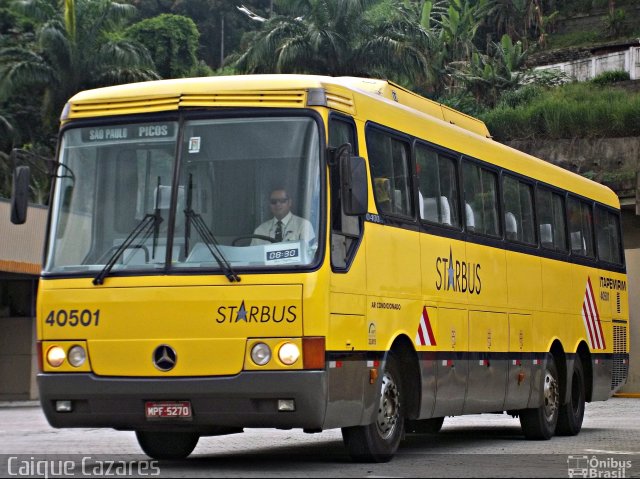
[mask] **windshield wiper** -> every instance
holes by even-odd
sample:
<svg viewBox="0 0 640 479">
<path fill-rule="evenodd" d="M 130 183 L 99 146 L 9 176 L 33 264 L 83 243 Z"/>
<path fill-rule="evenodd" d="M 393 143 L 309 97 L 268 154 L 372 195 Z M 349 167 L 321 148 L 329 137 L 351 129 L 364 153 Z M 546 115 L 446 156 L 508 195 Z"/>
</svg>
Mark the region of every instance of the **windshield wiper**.
<svg viewBox="0 0 640 479">
<path fill-rule="evenodd" d="M 211 254 L 215 259 L 227 278 L 231 282 L 241 282 L 240 278 L 219 248 L 219 244 L 215 237 L 202 218 L 200 214 L 195 212 L 192 208 L 192 195 L 193 185 L 192 174 L 190 174 L 187 195 L 186 209 L 184 211 L 186 220 L 185 235 L 185 242 L 188 248 L 188 227 L 191 223 L 195 228 L 203 240 L 205 245 Z"/>
<path fill-rule="evenodd" d="M 110 257 L 105 266 L 96 277 L 92 281 L 94 285 L 102 285 L 106 276 L 108 275 L 123 252 L 129 248 L 135 239 L 139 237 L 142 233 L 146 231 L 140 243 L 143 243 L 162 221 L 162 218 L 156 213 L 152 214 L 147 214 L 132 231 L 124 241 L 118 247 Z"/>
</svg>

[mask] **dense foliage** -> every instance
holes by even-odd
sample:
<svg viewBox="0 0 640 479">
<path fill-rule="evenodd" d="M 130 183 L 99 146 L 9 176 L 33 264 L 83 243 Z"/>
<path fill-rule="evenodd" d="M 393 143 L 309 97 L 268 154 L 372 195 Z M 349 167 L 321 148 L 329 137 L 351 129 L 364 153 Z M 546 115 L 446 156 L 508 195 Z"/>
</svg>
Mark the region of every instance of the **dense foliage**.
<svg viewBox="0 0 640 479">
<path fill-rule="evenodd" d="M 498 107 L 485 113 L 481 116 L 496 139 L 503 141 L 518 139 L 533 139 L 550 138 L 555 139 L 580 137 L 584 138 L 607 137 L 640 136 L 640 93 L 631 94 L 624 90 L 610 86 L 604 87 L 593 81 L 584 83 L 572 83 L 552 89 L 546 89 L 536 86 L 526 87 L 518 92 L 521 98 L 517 100 L 514 95 L 506 96 Z"/>
<path fill-rule="evenodd" d="M 530 53 L 553 44 L 558 36 L 552 32 L 559 18 L 601 10 L 605 20 L 598 31 L 583 32 L 593 38 L 621 34 L 628 28 L 633 0 L 226 0 L 0 0 L 0 196 L 7 195 L 10 168 L 8 154 L 15 146 L 33 154 L 33 159 L 54 155 L 58 117 L 66 100 L 80 90 L 140 80 L 219 74 L 288 72 L 382 77 L 471 114 L 483 116 L 498 139 L 546 135 L 552 137 L 629 133 L 629 123 L 637 123 L 638 101 L 619 102 L 614 92 L 604 100 L 593 96 L 594 106 L 580 105 L 569 86 L 555 91 L 554 85 L 565 83 L 566 79 L 525 72 L 524 65 Z M 612 75 L 598 80 L 601 85 L 622 78 Z M 597 91 L 597 84 L 578 88 Z"/>
</svg>

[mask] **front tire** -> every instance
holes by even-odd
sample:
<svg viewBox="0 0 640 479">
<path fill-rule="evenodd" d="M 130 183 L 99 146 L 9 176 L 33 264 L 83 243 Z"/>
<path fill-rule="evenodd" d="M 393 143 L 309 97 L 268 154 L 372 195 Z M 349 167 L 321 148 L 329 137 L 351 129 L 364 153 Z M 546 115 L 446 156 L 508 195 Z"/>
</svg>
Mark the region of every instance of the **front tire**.
<svg viewBox="0 0 640 479">
<path fill-rule="evenodd" d="M 557 369 L 552 355 L 548 354 L 543 382 L 543 404 L 537 408 L 527 409 L 520 411 L 520 421 L 523 433 L 527 439 L 538 440 L 548 440 L 555 434 L 560 408 L 560 389 Z"/>
<path fill-rule="evenodd" d="M 571 387 L 571 393 L 569 402 L 561 407 L 560 409 L 556 434 L 563 436 L 575 436 L 580 432 L 582 425 L 584 416 L 586 399 L 584 371 L 580 357 L 576 356 L 574 364 Z"/>
<path fill-rule="evenodd" d="M 397 450 L 404 435 L 404 390 L 398 361 L 394 355 L 390 353 L 387 360 L 385 370 L 382 377 L 378 408 L 376 419 L 373 423 L 368 425 L 342 428 L 343 441 L 351 457 L 358 462 L 387 462 L 391 460 Z"/>
<path fill-rule="evenodd" d="M 145 454 L 154 459 L 163 460 L 175 460 L 187 458 L 195 448 L 199 439 L 199 435 L 195 433 L 179 432 L 136 431 L 136 436 L 139 444 Z"/>
</svg>

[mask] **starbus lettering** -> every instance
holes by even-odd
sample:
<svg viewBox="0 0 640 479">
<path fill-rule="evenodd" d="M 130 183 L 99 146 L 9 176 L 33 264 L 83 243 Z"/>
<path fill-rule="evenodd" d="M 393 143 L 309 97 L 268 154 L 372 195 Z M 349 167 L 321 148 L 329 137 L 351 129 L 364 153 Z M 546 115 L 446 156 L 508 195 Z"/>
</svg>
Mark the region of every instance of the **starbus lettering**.
<svg viewBox="0 0 640 479">
<path fill-rule="evenodd" d="M 269 322 L 280 323 L 284 321 L 290 323 L 296 322 L 297 316 L 297 306 L 293 305 L 285 305 L 281 306 L 271 305 L 254 305 L 246 306 L 244 299 L 239 306 L 220 306 L 217 311 L 216 322 L 220 324 L 227 323 L 236 323 L 240 322 L 251 323 L 267 323 Z"/>
<path fill-rule="evenodd" d="M 437 290 L 442 290 L 447 291 L 451 290 L 462 293 L 466 292 L 480 294 L 482 285 L 480 275 L 481 265 L 478 263 L 454 260 L 451 248 L 449 257 L 438 257 L 436 260 L 436 271 L 438 276 L 435 285 Z"/>
</svg>

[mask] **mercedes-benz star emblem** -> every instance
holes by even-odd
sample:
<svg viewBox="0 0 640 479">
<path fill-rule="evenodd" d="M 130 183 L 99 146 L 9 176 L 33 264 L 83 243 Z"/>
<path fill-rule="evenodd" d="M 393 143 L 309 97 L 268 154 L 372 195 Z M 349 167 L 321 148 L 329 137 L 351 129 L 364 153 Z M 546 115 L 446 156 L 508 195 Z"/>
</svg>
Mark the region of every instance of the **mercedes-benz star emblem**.
<svg viewBox="0 0 640 479">
<path fill-rule="evenodd" d="M 165 372 L 169 371 L 174 368 L 177 362 L 177 355 L 173 348 L 167 345 L 161 345 L 155 349 L 153 357 L 153 361 L 156 368 L 161 371 Z"/>
</svg>

